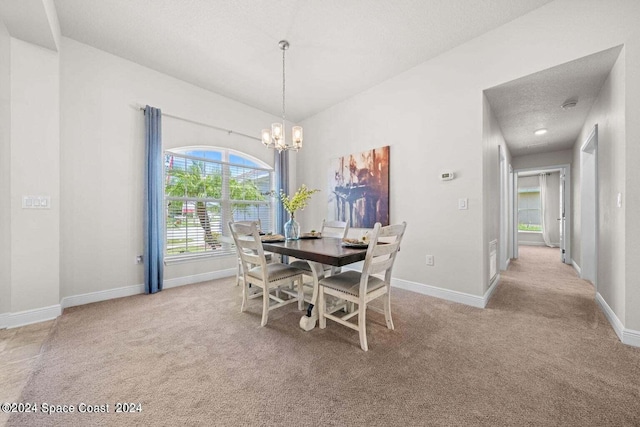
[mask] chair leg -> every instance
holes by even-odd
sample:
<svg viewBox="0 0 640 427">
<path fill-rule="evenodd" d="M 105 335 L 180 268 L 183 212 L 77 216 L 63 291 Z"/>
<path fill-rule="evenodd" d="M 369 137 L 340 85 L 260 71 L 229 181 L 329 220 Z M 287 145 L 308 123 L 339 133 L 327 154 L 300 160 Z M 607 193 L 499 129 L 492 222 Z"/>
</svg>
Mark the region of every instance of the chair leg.
<svg viewBox="0 0 640 427">
<path fill-rule="evenodd" d="M 302 276 L 297 280 L 298 298 L 298 310 L 304 310 L 304 299 L 303 284 L 303 280 Z"/>
<path fill-rule="evenodd" d="M 358 325 L 361 348 L 365 351 L 368 351 L 367 337 L 366 334 L 366 304 L 361 301 L 359 305 L 358 320 Z"/>
<path fill-rule="evenodd" d="M 245 312 L 244 311 L 247 305 L 248 295 L 249 290 L 248 288 L 249 284 L 245 281 L 243 279 L 242 297 L 241 312 Z"/>
<path fill-rule="evenodd" d="M 263 289 L 263 309 L 261 325 L 263 327 L 267 324 L 269 308 L 269 290 L 267 285 L 265 283 L 265 285 Z"/>
<path fill-rule="evenodd" d="M 384 305 L 385 319 L 387 327 L 392 330 L 394 329 L 394 326 L 391 314 L 390 298 L 390 294 L 389 290 L 388 290 L 384 298 Z"/>
<path fill-rule="evenodd" d="M 324 292 L 324 287 L 319 285 L 317 301 L 317 305 L 316 309 L 318 313 L 319 325 L 319 329 L 326 329 L 326 321 L 325 312 L 326 308 Z"/>
<path fill-rule="evenodd" d="M 238 259 L 238 262 L 236 274 L 236 286 L 238 286 L 240 285 L 241 275 L 241 268 L 242 268 L 240 259 Z"/>
</svg>

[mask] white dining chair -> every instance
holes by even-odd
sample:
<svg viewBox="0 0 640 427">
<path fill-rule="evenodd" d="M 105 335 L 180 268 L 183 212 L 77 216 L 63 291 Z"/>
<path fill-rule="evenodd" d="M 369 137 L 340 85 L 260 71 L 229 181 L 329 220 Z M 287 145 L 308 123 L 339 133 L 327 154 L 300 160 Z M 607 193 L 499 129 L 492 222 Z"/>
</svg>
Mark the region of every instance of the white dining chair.
<svg viewBox="0 0 640 427">
<path fill-rule="evenodd" d="M 400 224 L 381 227 L 381 223 L 376 223 L 371 234 L 362 272 L 348 271 L 326 277 L 319 281 L 318 305 L 319 315 L 319 327 L 322 329 L 326 328 L 326 319 L 332 320 L 359 332 L 360 344 L 364 351 L 368 350 L 366 330 L 366 312 L 367 308 L 384 314 L 387 328 L 394 329 L 391 313 L 390 294 L 392 269 L 406 228 L 406 221 Z M 357 304 L 357 309 L 341 317 L 326 312 L 326 294 Z M 367 305 L 370 301 L 384 296 L 383 310 Z M 356 315 L 358 316 L 356 324 L 348 321 Z M 384 274 L 384 278 L 373 276 Z"/>
<path fill-rule="evenodd" d="M 242 270 L 242 262 L 239 256 L 237 259 L 236 282 L 236 286 L 240 285 L 243 279 Z M 280 257 L 274 254 L 269 252 L 265 252 L 265 256 L 267 263 L 276 262 L 280 262 Z M 261 224 L 261 220 L 259 219 L 253 221 L 234 221 L 235 223 L 247 225 L 251 225 L 252 222 L 257 222 L 257 227 L 259 232 L 262 232 Z M 220 239 L 223 242 L 228 243 L 227 239 L 231 240 L 230 244 L 234 242 L 232 238 L 226 238 L 226 236 L 221 236 Z"/>
<path fill-rule="evenodd" d="M 349 229 L 349 221 L 329 221 L 323 220 L 320 233 L 320 237 L 327 237 L 344 238 L 347 236 Z M 304 271 L 306 275 L 311 275 L 311 269 L 307 261 L 301 260 L 297 260 L 290 263 L 290 265 L 294 266 Z M 331 266 L 325 265 L 324 268 L 325 271 L 331 270 Z"/>
<path fill-rule="evenodd" d="M 229 222 L 229 227 L 236 246 L 237 253 L 242 263 L 241 268 L 243 280 L 243 286 L 241 312 L 245 311 L 249 297 L 249 286 L 253 285 L 262 288 L 262 292 L 252 294 L 251 299 L 262 295 L 263 305 L 261 326 L 266 326 L 269 311 L 289 304 L 297 302 L 299 311 L 304 308 L 304 301 L 302 285 L 302 272 L 296 268 L 278 262 L 274 263 L 267 263 L 256 221 L 248 225 L 240 223 Z M 297 282 L 297 291 L 286 287 Z M 280 299 L 280 293 L 287 295 L 288 299 Z M 272 291 L 279 291 L 275 296 Z M 272 299 L 276 304 L 271 304 Z"/>
<path fill-rule="evenodd" d="M 344 238 L 347 236 L 349 229 L 349 221 L 331 221 L 323 220 L 320 233 L 320 237 L 327 237 Z M 303 274 L 307 276 L 312 276 L 312 271 L 308 262 L 304 260 L 297 260 L 290 263 L 290 265 L 299 269 L 302 270 Z M 323 265 L 323 269 L 326 276 L 330 274 L 336 274 L 341 271 L 340 267 L 334 267 L 327 265 Z M 305 301 L 309 303 L 311 300 L 312 291 L 305 294 Z M 308 288 L 313 286 L 312 282 L 306 282 L 305 285 Z"/>
</svg>

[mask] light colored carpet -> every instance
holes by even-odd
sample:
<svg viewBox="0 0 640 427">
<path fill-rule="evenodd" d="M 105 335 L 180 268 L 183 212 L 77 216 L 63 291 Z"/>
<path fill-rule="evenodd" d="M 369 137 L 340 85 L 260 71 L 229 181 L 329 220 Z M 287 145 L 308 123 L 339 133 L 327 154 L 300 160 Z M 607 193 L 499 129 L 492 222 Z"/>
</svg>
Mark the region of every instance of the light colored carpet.
<svg viewBox="0 0 640 427">
<path fill-rule="evenodd" d="M 300 313 L 292 306 L 272 312 L 267 327 L 260 328 L 260 301 L 252 301 L 249 312 L 239 313 L 240 289 L 229 279 L 171 289 L 152 296 L 137 296 L 67 309 L 58 320 L 43 348 L 39 363 L 23 392 L 22 401 L 57 404 L 110 404 L 111 414 L 12 415 L 9 426 L 174 425 L 358 425 L 392 426 L 407 425 L 640 425 L 640 350 L 621 344 L 594 301 L 594 289 L 578 278 L 572 268 L 558 262 L 557 250 L 527 246 L 503 277 L 488 307 L 483 310 L 394 289 L 392 306 L 396 331 L 385 329 L 383 316 L 372 312 L 369 317 L 369 352 L 360 351 L 357 333 L 330 321 L 326 330 L 302 331 L 298 326 Z M 142 413 L 113 414 L 114 402 L 142 402 Z"/>
</svg>

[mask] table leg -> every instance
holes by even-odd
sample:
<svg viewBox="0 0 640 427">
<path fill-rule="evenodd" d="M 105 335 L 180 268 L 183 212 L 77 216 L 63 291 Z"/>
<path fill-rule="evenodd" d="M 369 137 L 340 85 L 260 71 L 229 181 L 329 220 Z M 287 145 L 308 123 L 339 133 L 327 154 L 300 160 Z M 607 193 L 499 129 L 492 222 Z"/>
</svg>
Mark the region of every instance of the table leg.
<svg viewBox="0 0 640 427">
<path fill-rule="evenodd" d="M 313 292 L 310 305 L 309 306 L 307 312 L 300 320 L 299 326 L 306 331 L 310 331 L 315 328 L 316 322 L 318 318 L 317 306 L 316 308 L 318 293 L 318 281 L 324 277 L 324 269 L 323 264 L 311 261 L 308 261 L 312 272 L 313 284 Z"/>
</svg>

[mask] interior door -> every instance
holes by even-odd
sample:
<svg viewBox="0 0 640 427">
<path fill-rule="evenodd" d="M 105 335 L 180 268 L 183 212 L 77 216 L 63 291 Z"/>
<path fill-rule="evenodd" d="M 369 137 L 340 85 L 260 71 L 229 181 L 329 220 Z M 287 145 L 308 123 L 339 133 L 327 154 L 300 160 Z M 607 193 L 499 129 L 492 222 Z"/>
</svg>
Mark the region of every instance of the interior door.
<svg viewBox="0 0 640 427">
<path fill-rule="evenodd" d="M 558 222 L 559 224 L 559 236 L 560 250 L 561 262 L 566 263 L 566 246 L 565 230 L 566 224 L 565 201 L 565 169 L 562 169 L 560 173 L 559 187 L 559 198 L 560 196 L 559 204 L 560 205 Z"/>
</svg>

